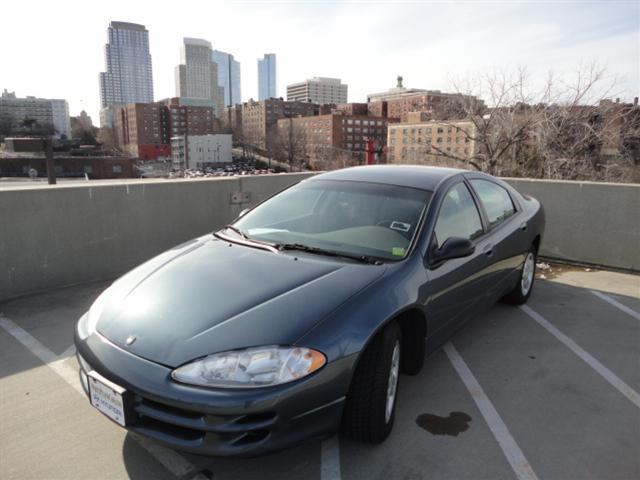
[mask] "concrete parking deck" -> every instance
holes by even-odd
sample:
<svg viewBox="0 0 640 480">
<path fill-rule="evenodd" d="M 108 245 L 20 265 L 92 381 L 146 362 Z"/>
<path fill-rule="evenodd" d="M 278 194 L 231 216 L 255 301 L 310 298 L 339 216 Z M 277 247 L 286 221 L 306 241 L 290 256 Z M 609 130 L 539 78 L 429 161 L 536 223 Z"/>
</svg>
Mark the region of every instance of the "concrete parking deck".
<svg viewBox="0 0 640 480">
<path fill-rule="evenodd" d="M 340 437 L 255 459 L 211 459 L 178 454 L 122 430 L 90 406 L 77 381 L 77 365 L 71 344 L 74 323 L 106 284 L 88 284 L 0 303 L 0 478 L 165 479 L 411 479 L 640 479 L 640 276 L 562 268 L 542 272 L 547 278 L 539 279 L 527 307 L 517 308 L 499 304 L 463 327 L 443 349 L 431 354 L 421 375 L 401 378 L 395 429 L 385 444 L 372 448 Z"/>
</svg>

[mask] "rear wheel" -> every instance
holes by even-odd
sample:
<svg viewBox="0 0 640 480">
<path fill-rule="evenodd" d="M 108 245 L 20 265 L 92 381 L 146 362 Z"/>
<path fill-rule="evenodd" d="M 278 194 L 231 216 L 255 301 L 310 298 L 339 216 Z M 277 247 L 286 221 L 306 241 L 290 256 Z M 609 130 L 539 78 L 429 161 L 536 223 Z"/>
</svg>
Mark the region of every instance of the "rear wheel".
<svg viewBox="0 0 640 480">
<path fill-rule="evenodd" d="M 516 305 L 520 305 L 526 303 L 531 293 L 534 284 L 536 263 L 536 251 L 533 246 L 526 256 L 522 268 L 519 280 L 517 284 L 512 291 L 503 298 L 504 302 Z"/>
<path fill-rule="evenodd" d="M 343 429 L 345 433 L 356 440 L 373 444 L 380 443 L 386 439 L 392 429 L 394 420 L 401 359 L 401 329 L 397 323 L 393 322 L 376 335 L 362 354 L 352 381 L 346 402 L 343 420 Z"/>
</svg>

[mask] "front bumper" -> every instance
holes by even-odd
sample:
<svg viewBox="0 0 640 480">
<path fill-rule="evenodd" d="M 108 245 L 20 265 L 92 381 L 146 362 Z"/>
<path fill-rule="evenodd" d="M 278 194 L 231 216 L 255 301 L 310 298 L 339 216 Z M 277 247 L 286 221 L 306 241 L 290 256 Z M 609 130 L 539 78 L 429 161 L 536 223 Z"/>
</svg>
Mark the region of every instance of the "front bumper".
<svg viewBox="0 0 640 480">
<path fill-rule="evenodd" d="M 338 430 L 355 356 L 346 357 L 329 363 L 322 369 L 308 377 L 292 383 L 268 388 L 248 389 L 212 389 L 188 386 L 174 382 L 170 376 L 171 368 L 149 361 L 125 351 L 98 334 L 93 334 L 83 341 L 76 334 L 75 341 L 80 365 L 84 373 L 94 370 L 105 378 L 126 389 L 125 404 L 127 429 L 155 440 L 171 448 L 196 454 L 219 456 L 252 456 L 282 449 L 306 440 L 326 438 Z"/>
</svg>

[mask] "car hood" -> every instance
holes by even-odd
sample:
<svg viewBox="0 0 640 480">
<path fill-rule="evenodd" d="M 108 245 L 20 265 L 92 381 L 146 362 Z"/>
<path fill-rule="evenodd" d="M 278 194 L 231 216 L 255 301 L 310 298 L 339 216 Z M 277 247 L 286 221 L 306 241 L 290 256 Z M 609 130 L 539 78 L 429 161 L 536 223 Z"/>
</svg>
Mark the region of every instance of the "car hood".
<svg viewBox="0 0 640 480">
<path fill-rule="evenodd" d="M 118 346 L 136 355 L 170 367 L 175 367 L 212 353 L 252 346 L 292 344 L 339 305 L 383 274 L 386 266 L 347 263 L 311 254 L 277 253 L 230 243 L 207 236 L 172 249 L 149 261 L 117 280 L 101 297 L 96 329 L 99 333 Z"/>
</svg>

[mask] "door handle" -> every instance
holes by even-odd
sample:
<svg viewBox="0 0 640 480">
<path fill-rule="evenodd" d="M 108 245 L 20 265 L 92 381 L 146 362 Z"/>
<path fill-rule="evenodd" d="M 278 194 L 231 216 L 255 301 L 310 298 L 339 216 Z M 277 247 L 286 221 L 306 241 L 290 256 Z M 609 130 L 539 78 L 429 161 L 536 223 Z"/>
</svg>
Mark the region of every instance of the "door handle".
<svg viewBox="0 0 640 480">
<path fill-rule="evenodd" d="M 489 257 L 493 255 L 493 245 L 489 244 L 490 245 L 486 245 L 483 249 L 483 252 L 486 256 L 490 256 Z"/>
<path fill-rule="evenodd" d="M 526 231 L 528 226 L 527 222 L 522 222 L 519 227 L 522 231 Z"/>
</svg>

